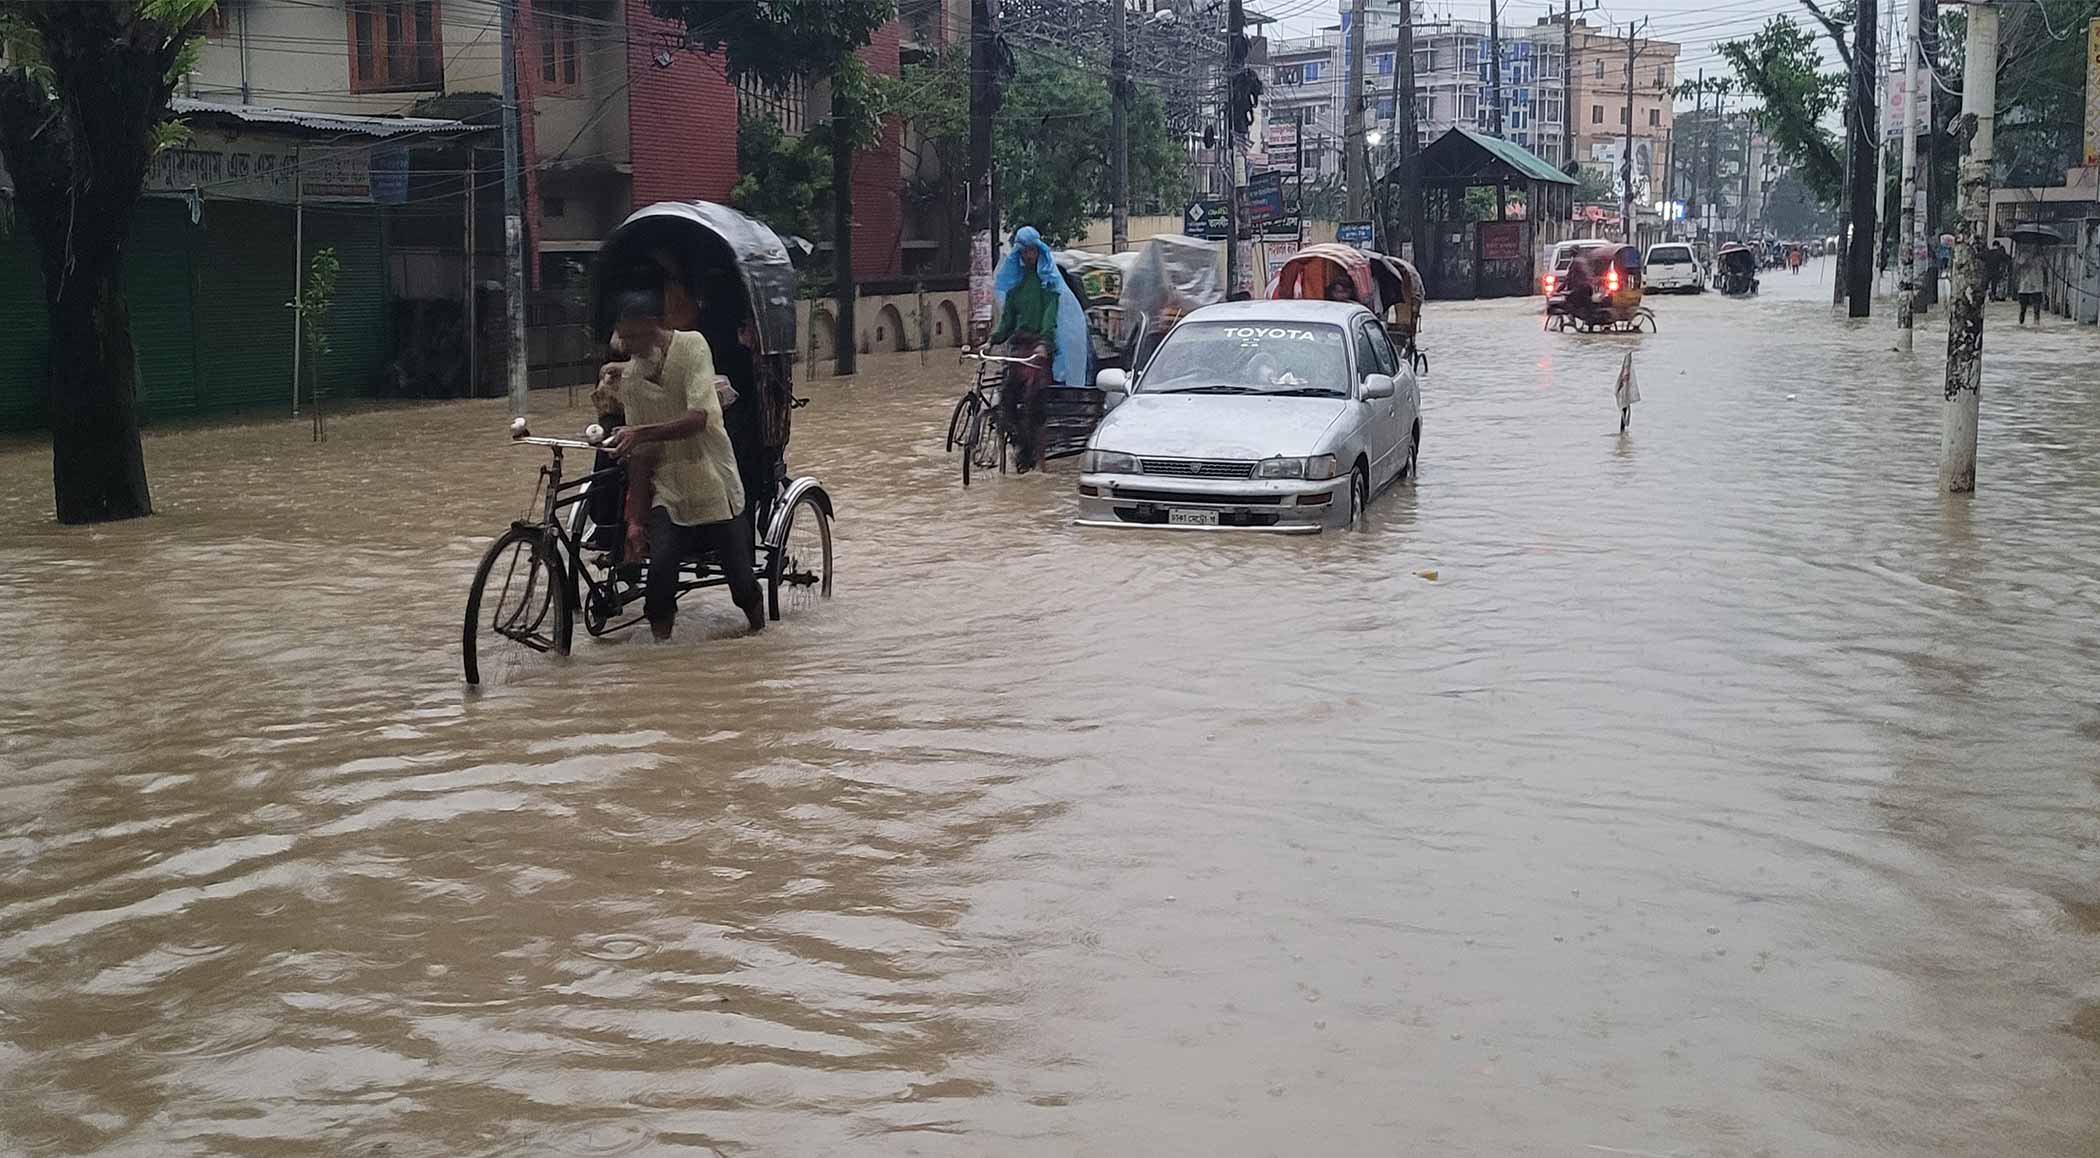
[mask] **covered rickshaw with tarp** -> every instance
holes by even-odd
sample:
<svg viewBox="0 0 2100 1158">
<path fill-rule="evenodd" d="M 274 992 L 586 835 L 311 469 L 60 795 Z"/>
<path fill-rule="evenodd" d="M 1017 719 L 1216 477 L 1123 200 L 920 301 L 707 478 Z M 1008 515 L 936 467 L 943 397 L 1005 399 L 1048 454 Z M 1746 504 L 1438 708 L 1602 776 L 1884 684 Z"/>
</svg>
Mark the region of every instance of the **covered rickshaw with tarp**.
<svg viewBox="0 0 2100 1158">
<path fill-rule="evenodd" d="M 1335 243 L 1316 243 L 1302 249 L 1283 264 L 1267 295 L 1272 299 L 1354 300 L 1379 316 L 1395 346 L 1402 351 L 1418 374 L 1427 372 L 1427 359 L 1416 344 L 1426 295 L 1423 280 L 1412 264 L 1392 256 Z"/>
<path fill-rule="evenodd" d="M 813 477 L 790 478 L 785 459 L 793 412 L 806 404 L 793 393 L 796 273 L 783 241 L 762 223 L 717 203 L 661 202 L 633 212 L 601 245 L 592 274 L 592 336 L 613 361 L 609 345 L 621 295 L 638 289 L 661 295 L 669 328 L 701 332 L 714 354 L 725 430 L 735 454 L 755 553 L 754 572 L 766 589 L 768 617 L 832 594 L 832 499 Z M 593 452 L 607 433 L 597 422 L 576 439 L 534 436 L 519 418 L 512 425 L 512 441 L 549 449 L 552 463 L 541 469 L 532 508 L 489 547 L 477 571 L 466 608 L 463 647 L 467 683 L 481 683 L 481 666 L 500 655 L 506 666 L 519 655 L 568 653 L 576 614 L 595 637 L 640 621 L 642 560 L 626 558 L 618 524 L 627 471 L 600 451 L 594 469 L 575 477 L 564 476 L 563 451 Z M 707 555 L 683 561 L 678 594 L 726 583 L 717 560 Z"/>
<path fill-rule="evenodd" d="M 1222 244 L 1182 235 L 1167 234 L 1151 237 L 1141 247 L 1125 281 L 1123 299 L 1123 345 L 1131 351 L 1126 369 L 1140 370 L 1173 326 L 1188 312 L 1225 300 Z"/>
<path fill-rule="evenodd" d="M 1717 287 L 1722 294 L 1732 296 L 1756 295 L 1759 287 L 1759 264 L 1754 249 L 1739 243 L 1729 243 L 1721 247 L 1716 256 Z"/>
<path fill-rule="evenodd" d="M 1657 329 L 1653 310 L 1641 304 L 1644 294 L 1643 258 L 1639 248 L 1629 245 L 1605 245 L 1577 250 L 1554 296 L 1549 298 L 1546 327 L 1553 330 L 1575 329 L 1584 332 L 1652 332 Z"/>
</svg>

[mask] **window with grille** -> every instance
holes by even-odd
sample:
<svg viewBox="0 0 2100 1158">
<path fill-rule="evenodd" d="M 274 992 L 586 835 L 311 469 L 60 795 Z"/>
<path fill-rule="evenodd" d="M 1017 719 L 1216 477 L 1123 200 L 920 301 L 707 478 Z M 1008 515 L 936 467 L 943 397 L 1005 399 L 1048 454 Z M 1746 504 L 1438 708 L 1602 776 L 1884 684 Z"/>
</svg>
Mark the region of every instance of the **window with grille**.
<svg viewBox="0 0 2100 1158">
<path fill-rule="evenodd" d="M 442 88 L 442 52 L 438 0 L 350 0 L 347 6 L 351 63 L 351 87 L 353 92 L 409 91 Z"/>
<path fill-rule="evenodd" d="M 540 78 L 543 87 L 565 88 L 575 86 L 579 81 L 585 11 L 581 0 L 536 0 L 534 5 L 540 43 Z"/>
</svg>

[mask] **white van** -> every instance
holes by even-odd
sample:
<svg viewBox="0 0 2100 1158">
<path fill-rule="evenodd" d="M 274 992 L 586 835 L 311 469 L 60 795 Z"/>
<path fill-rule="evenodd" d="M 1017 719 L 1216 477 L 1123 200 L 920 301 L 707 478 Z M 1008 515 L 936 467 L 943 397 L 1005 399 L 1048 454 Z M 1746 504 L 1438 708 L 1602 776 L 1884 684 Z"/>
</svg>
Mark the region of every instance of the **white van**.
<svg viewBox="0 0 2100 1158">
<path fill-rule="evenodd" d="M 1649 291 L 1699 293 L 1705 289 L 1705 273 L 1690 244 L 1678 242 L 1652 244 L 1647 252 L 1643 276 L 1644 288 Z"/>
</svg>

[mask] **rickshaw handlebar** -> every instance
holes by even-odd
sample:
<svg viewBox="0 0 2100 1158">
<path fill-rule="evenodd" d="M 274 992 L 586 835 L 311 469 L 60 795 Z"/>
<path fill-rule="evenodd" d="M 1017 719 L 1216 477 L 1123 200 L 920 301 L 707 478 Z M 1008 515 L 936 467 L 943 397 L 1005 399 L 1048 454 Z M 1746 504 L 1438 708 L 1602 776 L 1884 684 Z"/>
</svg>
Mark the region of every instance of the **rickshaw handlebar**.
<svg viewBox="0 0 2100 1158">
<path fill-rule="evenodd" d="M 975 360 L 982 362 L 1003 363 L 1023 365 L 1042 365 L 1042 355 L 1038 353 L 1022 358 L 982 353 L 964 349 L 959 356 L 959 361 Z"/>
</svg>

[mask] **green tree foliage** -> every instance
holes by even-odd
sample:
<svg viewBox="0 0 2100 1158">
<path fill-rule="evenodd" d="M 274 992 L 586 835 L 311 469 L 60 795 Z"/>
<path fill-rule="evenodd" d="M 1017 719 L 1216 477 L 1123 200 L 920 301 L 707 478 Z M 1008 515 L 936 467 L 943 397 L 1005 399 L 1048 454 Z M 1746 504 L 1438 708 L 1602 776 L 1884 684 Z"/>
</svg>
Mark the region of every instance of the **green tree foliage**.
<svg viewBox="0 0 2100 1158">
<path fill-rule="evenodd" d="M 1106 75 L 1089 60 L 1034 50 L 1018 53 L 994 127 L 994 163 L 998 172 L 1003 218 L 1012 225 L 1032 224 L 1053 244 L 1064 244 L 1083 236 L 1088 219 L 1106 212 L 1109 206 L 1111 107 Z M 955 182 L 965 180 L 969 129 L 969 78 L 967 54 L 959 50 L 928 64 L 911 66 L 884 90 L 885 108 L 904 117 L 940 160 L 942 172 Z M 1186 153 L 1172 132 L 1158 94 L 1139 84 L 1127 118 L 1130 200 L 1137 211 L 1178 209 L 1187 192 Z"/>
<path fill-rule="evenodd" d="M 1788 16 L 1776 16 L 1751 37 L 1722 43 L 1721 53 L 1735 69 L 1742 89 L 1760 102 L 1756 117 L 1777 150 L 1821 201 L 1836 203 L 1843 195 L 1844 157 L 1842 141 L 1823 126 L 1843 102 L 1846 81 L 1843 71 L 1824 71 L 1814 35 Z"/>
<path fill-rule="evenodd" d="M 740 123 L 738 137 L 739 180 L 731 192 L 731 203 L 783 234 L 815 239 L 824 233 L 822 215 L 828 206 L 831 187 L 831 145 L 828 127 L 821 126 L 797 138 L 786 133 L 767 117 L 745 117 Z"/>
<path fill-rule="evenodd" d="M 181 131 L 167 126 L 168 101 L 177 82 L 195 61 L 196 39 L 214 0 L 99 0 L 91 3 L 0 0 L 0 154 L 14 182 L 16 214 L 38 247 L 53 353 L 49 386 L 55 508 L 60 522 L 79 523 L 143 516 L 152 512 L 136 416 L 137 363 L 120 278 L 124 245 L 152 155 L 180 139 Z"/>
<path fill-rule="evenodd" d="M 1585 164 L 1579 166 L 1575 174 L 1578 184 L 1576 198 L 1578 202 L 1589 204 L 1609 204 L 1618 202 L 1614 180 L 1608 169 L 1600 165 Z"/>
<path fill-rule="evenodd" d="M 325 441 L 325 425 L 321 403 L 323 396 L 322 362 L 333 349 L 329 319 L 341 266 L 333 248 L 325 247 L 315 252 L 297 297 L 286 305 L 295 310 L 305 344 L 315 441 Z"/>
<path fill-rule="evenodd" d="M 651 0 L 650 7 L 656 15 L 684 23 L 696 48 L 722 57 L 727 74 L 734 80 L 752 80 L 781 89 L 805 78 L 825 75 L 870 42 L 875 32 L 895 16 L 895 0 Z"/>
</svg>

